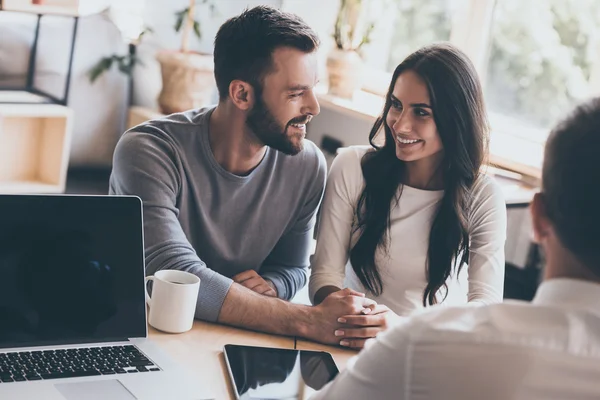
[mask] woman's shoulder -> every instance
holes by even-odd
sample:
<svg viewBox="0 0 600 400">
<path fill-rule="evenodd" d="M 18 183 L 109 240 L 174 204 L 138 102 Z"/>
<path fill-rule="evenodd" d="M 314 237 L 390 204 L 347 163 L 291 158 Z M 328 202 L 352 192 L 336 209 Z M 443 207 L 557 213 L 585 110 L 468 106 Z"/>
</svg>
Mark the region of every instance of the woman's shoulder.
<svg viewBox="0 0 600 400">
<path fill-rule="evenodd" d="M 340 148 L 331 166 L 328 181 L 328 185 L 338 186 L 343 185 L 352 196 L 359 194 L 364 184 L 364 178 L 361 163 L 363 156 L 368 152 L 374 150 L 368 146 L 350 146 L 348 147 Z"/>
<path fill-rule="evenodd" d="M 484 173 L 481 173 L 475 181 L 473 185 L 471 190 L 472 196 L 480 198 L 499 197 L 504 199 L 503 189 L 494 177 Z"/>
<path fill-rule="evenodd" d="M 470 193 L 470 207 L 471 213 L 486 212 L 486 210 L 495 209 L 505 209 L 506 205 L 505 197 L 502 188 L 493 176 L 481 173 L 472 186 Z"/>
<path fill-rule="evenodd" d="M 331 173 L 343 174 L 347 176 L 352 175 L 362 179 L 362 171 L 361 162 L 364 155 L 368 152 L 374 150 L 368 146 L 350 146 L 339 149 L 331 167 Z"/>
<path fill-rule="evenodd" d="M 374 150 L 371 146 L 361 145 L 354 145 L 356 146 L 351 146 L 339 148 L 337 152 L 336 160 L 339 160 L 347 165 L 354 164 L 360 165 L 362 159 L 365 154 L 370 151 Z"/>
</svg>

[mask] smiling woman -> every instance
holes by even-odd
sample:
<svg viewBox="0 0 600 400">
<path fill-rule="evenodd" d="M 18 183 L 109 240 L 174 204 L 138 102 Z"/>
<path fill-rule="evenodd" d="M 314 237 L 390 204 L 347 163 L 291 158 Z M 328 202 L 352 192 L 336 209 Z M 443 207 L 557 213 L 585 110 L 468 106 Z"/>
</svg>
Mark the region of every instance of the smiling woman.
<svg viewBox="0 0 600 400">
<path fill-rule="evenodd" d="M 504 199 L 497 184 L 479 171 L 487 155 L 488 126 L 480 83 L 473 66 L 465 54 L 449 44 L 438 44 L 422 48 L 408 57 L 396 68 L 387 94 L 383 112 L 372 127 L 369 137 L 372 148 L 355 146 L 341 153 L 333 164 L 327 184 L 310 283 L 310 292 L 314 303 L 320 303 L 330 294 L 345 286 L 363 292 L 381 305 L 370 317 L 355 321 L 359 326 L 350 326 L 341 332 L 346 344 L 361 346 L 367 338 L 386 328 L 396 315 L 406 315 L 415 309 L 439 303 L 468 302 L 492 303 L 503 301 L 504 245 L 506 233 L 506 213 Z M 376 138 L 383 129 L 385 138 L 383 146 L 376 145 Z M 468 263 L 468 280 L 464 267 Z M 344 271 L 349 258 L 351 266 Z"/>
</svg>

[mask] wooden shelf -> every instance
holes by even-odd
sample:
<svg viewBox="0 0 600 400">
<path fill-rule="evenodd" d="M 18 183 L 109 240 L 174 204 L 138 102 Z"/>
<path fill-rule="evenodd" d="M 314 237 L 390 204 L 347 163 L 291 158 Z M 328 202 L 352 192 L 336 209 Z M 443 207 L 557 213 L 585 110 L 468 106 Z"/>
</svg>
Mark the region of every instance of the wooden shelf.
<svg viewBox="0 0 600 400">
<path fill-rule="evenodd" d="M 34 105 L 26 104 L 0 104 L 0 193 L 60 193 L 64 191 L 66 180 L 66 175 L 70 150 L 72 123 L 72 110 L 67 107 L 53 104 Z"/>
<path fill-rule="evenodd" d="M 49 102 L 47 98 L 40 95 L 25 91 L 21 90 L 0 90 L 0 103 L 16 103 L 39 104 L 44 104 Z"/>
<path fill-rule="evenodd" d="M 41 5 L 34 4 L 29 0 L 2 0 L 2 4 L 1 9 L 7 11 L 21 12 L 44 15 L 57 15 L 77 17 L 81 17 L 99 13 L 106 9 L 109 5 L 109 1 L 97 0 L 47 0 Z"/>
</svg>

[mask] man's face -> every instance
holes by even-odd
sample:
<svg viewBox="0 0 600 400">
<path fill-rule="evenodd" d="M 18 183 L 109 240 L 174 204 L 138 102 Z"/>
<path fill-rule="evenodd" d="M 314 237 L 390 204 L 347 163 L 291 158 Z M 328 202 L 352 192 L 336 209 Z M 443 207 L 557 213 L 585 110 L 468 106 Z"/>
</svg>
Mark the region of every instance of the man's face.
<svg viewBox="0 0 600 400">
<path fill-rule="evenodd" d="M 275 50 L 272 55 L 274 70 L 264 78 L 262 93 L 255 97 L 255 102 L 247 117 L 246 124 L 260 141 L 266 145 L 289 155 L 295 155 L 303 149 L 303 140 L 306 134 L 306 125 L 320 110 L 314 89 L 318 81 L 317 76 L 317 57 L 315 52 L 307 53 L 288 47 L 282 47 Z"/>
</svg>

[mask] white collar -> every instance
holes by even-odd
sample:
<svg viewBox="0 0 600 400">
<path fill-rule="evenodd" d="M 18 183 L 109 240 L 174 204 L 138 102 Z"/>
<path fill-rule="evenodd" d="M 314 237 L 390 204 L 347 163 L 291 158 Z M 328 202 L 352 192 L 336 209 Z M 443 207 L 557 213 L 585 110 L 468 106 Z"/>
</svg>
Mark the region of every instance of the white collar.
<svg viewBox="0 0 600 400">
<path fill-rule="evenodd" d="M 532 302 L 533 304 L 550 305 L 572 308 L 582 309 L 596 314 L 600 314 L 600 284 L 577 279 L 563 278 L 552 278 L 541 283 Z"/>
</svg>

